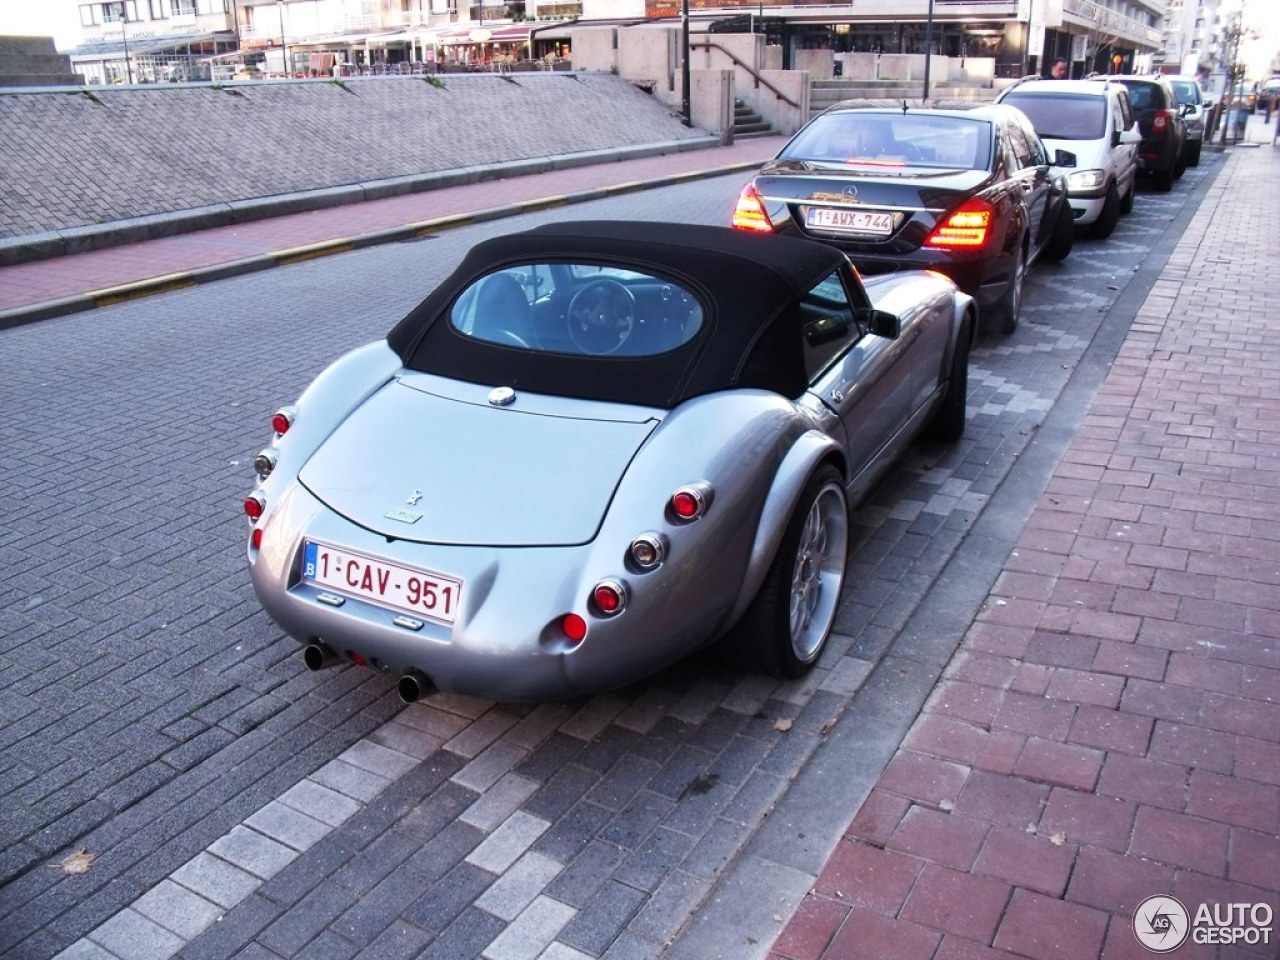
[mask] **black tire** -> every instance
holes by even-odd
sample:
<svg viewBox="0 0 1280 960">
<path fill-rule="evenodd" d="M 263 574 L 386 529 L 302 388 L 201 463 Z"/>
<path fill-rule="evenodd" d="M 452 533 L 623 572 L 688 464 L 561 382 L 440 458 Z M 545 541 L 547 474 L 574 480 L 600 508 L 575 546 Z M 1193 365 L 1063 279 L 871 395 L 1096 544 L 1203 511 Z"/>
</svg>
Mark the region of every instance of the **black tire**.
<svg viewBox="0 0 1280 960">
<path fill-rule="evenodd" d="M 1047 262 L 1060 262 L 1069 255 L 1074 245 L 1075 231 L 1075 220 L 1074 213 L 1069 203 L 1064 199 L 1055 222 L 1052 235 L 1042 251 L 1041 259 Z"/>
<path fill-rule="evenodd" d="M 800 496 L 763 583 L 731 638 L 738 658 L 751 668 L 782 678 L 793 679 L 807 674 L 824 650 L 835 619 L 848 556 L 849 519 L 844 484 L 840 471 L 829 465 L 819 467 L 809 479 Z"/>
<path fill-rule="evenodd" d="M 970 346 L 970 330 L 967 325 L 960 332 L 954 350 L 945 396 L 929 427 L 928 433 L 931 438 L 946 442 L 954 442 L 962 437 L 966 427 L 967 393 Z"/>
<path fill-rule="evenodd" d="M 1184 174 L 1187 167 L 1187 161 L 1185 148 L 1179 152 L 1173 168 L 1173 175 L 1175 179 L 1180 179 Z"/>
<path fill-rule="evenodd" d="M 1120 206 L 1120 213 L 1123 215 L 1129 215 L 1132 211 L 1134 206 L 1136 189 L 1136 175 L 1131 179 L 1128 191 L 1121 199 Z"/>
<path fill-rule="evenodd" d="M 1026 270 L 1026 253 L 1020 249 L 1011 280 L 1007 286 L 1005 292 L 995 306 L 994 311 L 1002 333 L 1007 335 L 1012 333 L 1017 329 L 1022 298 L 1022 291 Z"/>
<path fill-rule="evenodd" d="M 1200 163 L 1202 148 L 1202 141 L 1193 141 L 1188 144 L 1188 148 L 1189 152 L 1187 160 L 1187 166 L 1193 167 L 1197 167 Z"/>
<path fill-rule="evenodd" d="M 1121 199 L 1115 184 L 1111 183 L 1108 188 L 1103 207 L 1097 220 L 1091 225 L 1090 236 L 1096 239 L 1104 239 L 1110 236 L 1114 230 L 1121 213 Z"/>
<path fill-rule="evenodd" d="M 1173 166 L 1168 167 L 1170 168 L 1156 172 L 1155 179 L 1156 188 L 1161 192 L 1168 192 L 1172 190 L 1174 178 Z"/>
</svg>

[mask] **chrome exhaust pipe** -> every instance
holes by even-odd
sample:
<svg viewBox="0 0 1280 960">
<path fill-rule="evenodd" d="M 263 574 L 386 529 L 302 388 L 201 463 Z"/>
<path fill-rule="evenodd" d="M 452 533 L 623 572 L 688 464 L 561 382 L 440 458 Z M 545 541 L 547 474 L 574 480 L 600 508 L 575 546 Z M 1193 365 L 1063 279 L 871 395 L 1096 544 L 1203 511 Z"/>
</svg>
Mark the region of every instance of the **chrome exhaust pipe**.
<svg viewBox="0 0 1280 960">
<path fill-rule="evenodd" d="M 415 703 L 424 696 L 431 694 L 435 690 L 434 686 L 426 676 L 420 671 L 412 669 L 405 672 L 399 680 L 397 689 L 399 696 L 404 703 Z"/>
<path fill-rule="evenodd" d="M 302 653 L 304 663 L 308 669 L 314 672 L 335 666 L 341 662 L 341 657 L 325 644 L 318 642 L 306 646 Z"/>
</svg>

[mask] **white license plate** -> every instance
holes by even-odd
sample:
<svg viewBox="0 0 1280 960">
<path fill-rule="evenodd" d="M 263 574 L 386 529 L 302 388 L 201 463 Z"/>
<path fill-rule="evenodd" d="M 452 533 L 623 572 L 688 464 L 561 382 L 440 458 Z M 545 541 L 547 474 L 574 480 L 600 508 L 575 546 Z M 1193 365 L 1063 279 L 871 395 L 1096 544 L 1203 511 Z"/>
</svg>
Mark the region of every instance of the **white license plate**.
<svg viewBox="0 0 1280 960">
<path fill-rule="evenodd" d="M 459 580 L 365 556 L 353 551 L 313 541 L 304 541 L 302 576 L 305 581 L 392 608 L 450 624 L 454 623 L 461 598 L 463 583 Z"/>
<path fill-rule="evenodd" d="M 809 207 L 806 213 L 806 223 L 809 227 L 882 236 L 887 236 L 892 233 L 894 222 L 893 213 L 822 207 Z"/>
</svg>

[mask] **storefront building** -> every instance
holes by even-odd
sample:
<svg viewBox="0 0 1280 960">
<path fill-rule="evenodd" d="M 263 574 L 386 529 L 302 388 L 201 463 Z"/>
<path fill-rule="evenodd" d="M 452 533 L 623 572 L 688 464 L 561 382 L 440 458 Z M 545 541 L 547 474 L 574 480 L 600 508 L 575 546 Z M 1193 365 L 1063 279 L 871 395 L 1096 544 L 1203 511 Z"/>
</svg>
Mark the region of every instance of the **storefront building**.
<svg viewBox="0 0 1280 960">
<path fill-rule="evenodd" d="M 931 53 L 954 58 L 990 58 L 998 79 L 1043 72 L 1059 56 L 1070 61 L 1072 75 L 1149 70 L 1162 45 L 1167 0 L 863 0 L 840 4 L 785 0 L 659 0 L 207 0 L 124 0 L 90 3 L 77 4 L 85 30 L 82 44 L 71 52 L 74 67 L 96 82 L 143 82 L 245 75 L 303 76 L 481 70 L 538 69 L 569 65 L 569 25 L 633 25 L 680 18 L 686 8 L 696 31 L 765 33 L 782 51 L 784 69 L 793 67 L 801 50 L 826 49 L 838 53 Z"/>
</svg>

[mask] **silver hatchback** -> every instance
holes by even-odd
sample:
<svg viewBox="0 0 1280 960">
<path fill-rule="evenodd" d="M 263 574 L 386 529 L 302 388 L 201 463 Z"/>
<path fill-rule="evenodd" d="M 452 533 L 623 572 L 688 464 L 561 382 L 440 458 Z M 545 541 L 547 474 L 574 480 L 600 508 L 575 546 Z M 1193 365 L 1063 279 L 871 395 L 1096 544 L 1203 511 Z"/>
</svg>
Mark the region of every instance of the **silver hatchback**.
<svg viewBox="0 0 1280 960">
<path fill-rule="evenodd" d="M 1201 88 L 1197 79 L 1190 76 L 1169 76 L 1168 79 L 1183 111 L 1187 134 L 1185 149 L 1186 166 L 1195 166 L 1199 164 L 1206 123 L 1206 106 Z"/>
</svg>

